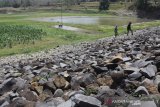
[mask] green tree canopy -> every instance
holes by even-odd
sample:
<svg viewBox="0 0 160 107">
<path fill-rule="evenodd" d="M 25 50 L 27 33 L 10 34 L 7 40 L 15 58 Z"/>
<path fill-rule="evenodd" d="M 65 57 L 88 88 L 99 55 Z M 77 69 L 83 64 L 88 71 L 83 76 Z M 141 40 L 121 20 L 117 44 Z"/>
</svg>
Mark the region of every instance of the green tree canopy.
<svg viewBox="0 0 160 107">
<path fill-rule="evenodd" d="M 99 10 L 101 11 L 102 10 L 108 10 L 109 8 L 109 0 L 100 0 Z"/>
</svg>

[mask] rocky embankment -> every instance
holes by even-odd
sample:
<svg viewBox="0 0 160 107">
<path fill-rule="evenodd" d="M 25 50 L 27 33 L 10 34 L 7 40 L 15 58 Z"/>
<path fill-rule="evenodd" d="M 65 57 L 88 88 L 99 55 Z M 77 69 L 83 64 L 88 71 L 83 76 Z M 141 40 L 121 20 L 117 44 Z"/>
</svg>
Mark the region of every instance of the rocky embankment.
<svg viewBox="0 0 160 107">
<path fill-rule="evenodd" d="M 124 35 L 117 38 L 107 38 L 99 40 L 95 42 L 89 43 L 82 43 L 78 45 L 74 46 L 68 46 L 59 48 L 54 51 L 52 50 L 31 55 L 21 55 L 9 57 L 1 59 L 0 64 L 0 107 L 102 107 L 109 107 L 109 106 L 113 107 L 118 104 L 122 107 L 139 107 L 143 106 L 148 107 L 159 107 L 158 102 L 159 98 L 160 86 L 160 27 L 155 27 L 147 29 L 144 30 L 136 31 L 133 36 L 128 36 Z M 147 99 L 148 102 L 143 101 L 138 103 L 136 102 L 128 103 L 124 103 L 124 99 L 128 100 Z M 117 98 L 123 102 L 115 102 Z M 137 104 L 141 106 L 132 106 Z"/>
</svg>

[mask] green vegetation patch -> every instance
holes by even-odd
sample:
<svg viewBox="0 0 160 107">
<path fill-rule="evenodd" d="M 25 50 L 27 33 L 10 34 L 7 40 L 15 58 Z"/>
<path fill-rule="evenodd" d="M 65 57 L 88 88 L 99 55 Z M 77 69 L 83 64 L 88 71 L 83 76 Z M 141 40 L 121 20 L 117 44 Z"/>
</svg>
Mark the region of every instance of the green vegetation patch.
<svg viewBox="0 0 160 107">
<path fill-rule="evenodd" d="M 0 25 L 0 48 L 4 48 L 6 47 L 13 48 L 11 47 L 17 44 L 26 44 L 33 43 L 34 45 L 35 40 L 41 40 L 42 37 L 46 35 L 46 31 L 45 33 L 42 29 L 31 27 L 32 26 L 20 25 Z"/>
</svg>

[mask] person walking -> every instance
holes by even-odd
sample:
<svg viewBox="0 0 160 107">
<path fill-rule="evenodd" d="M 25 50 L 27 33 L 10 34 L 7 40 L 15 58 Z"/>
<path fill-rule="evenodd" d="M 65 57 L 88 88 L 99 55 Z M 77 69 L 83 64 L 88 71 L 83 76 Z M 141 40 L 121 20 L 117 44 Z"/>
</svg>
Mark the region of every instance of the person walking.
<svg viewBox="0 0 160 107">
<path fill-rule="evenodd" d="M 118 36 L 118 26 L 116 24 L 114 29 L 115 37 Z"/>
<path fill-rule="evenodd" d="M 127 37 L 130 31 L 131 31 L 132 36 L 133 34 L 133 30 L 131 28 L 132 22 L 129 22 L 127 26 Z"/>
</svg>

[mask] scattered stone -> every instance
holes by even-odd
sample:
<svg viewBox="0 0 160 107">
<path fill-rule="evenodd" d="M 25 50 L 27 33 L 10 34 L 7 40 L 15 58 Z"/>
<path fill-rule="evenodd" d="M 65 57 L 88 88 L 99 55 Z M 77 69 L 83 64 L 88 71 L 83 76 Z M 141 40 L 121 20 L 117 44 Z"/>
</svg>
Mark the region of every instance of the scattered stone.
<svg viewBox="0 0 160 107">
<path fill-rule="evenodd" d="M 155 76 L 157 72 L 157 70 L 156 66 L 152 65 L 148 65 L 147 67 L 141 69 L 143 75 L 147 77 L 148 78 L 156 77 Z"/>
<path fill-rule="evenodd" d="M 66 93 L 66 97 L 70 98 L 75 95 L 78 94 L 85 94 L 85 92 L 81 90 L 77 91 L 73 91 Z"/>
<path fill-rule="evenodd" d="M 95 70 L 95 72 L 98 74 L 105 72 L 108 72 L 108 68 L 106 67 L 94 66 L 91 67 Z"/>
<path fill-rule="evenodd" d="M 17 80 L 15 81 L 17 81 L 15 87 L 18 89 L 16 90 L 20 90 L 24 89 L 27 81 L 19 77 L 15 79 Z"/>
<path fill-rule="evenodd" d="M 56 87 L 53 82 L 48 81 L 44 86 L 44 89 L 48 89 L 52 91 L 53 93 L 56 89 Z"/>
<path fill-rule="evenodd" d="M 42 101 L 42 102 L 51 97 L 51 96 L 45 93 L 41 93 L 39 96 L 39 100 Z"/>
<path fill-rule="evenodd" d="M 115 93 L 115 90 L 111 89 L 107 86 L 100 86 L 98 90 L 98 95 L 97 93 L 98 99 L 102 99 L 100 101 L 104 102 L 105 99 L 107 99 L 107 97 L 114 97 Z"/>
<path fill-rule="evenodd" d="M 35 103 L 38 99 L 38 96 L 35 92 L 27 90 L 22 90 L 19 94 L 21 95 L 19 96 L 26 98 L 26 100 L 31 101 L 35 101 Z"/>
<path fill-rule="evenodd" d="M 157 86 L 160 82 L 160 75 L 157 75 L 155 78 L 154 82 Z"/>
<path fill-rule="evenodd" d="M 32 84 L 31 82 L 31 87 L 30 88 L 35 91 L 38 95 L 42 93 L 43 91 L 43 86 L 40 86 L 37 82 L 33 82 Z"/>
<path fill-rule="evenodd" d="M 135 67 L 128 67 L 124 69 L 124 72 L 127 74 L 131 74 L 135 72 L 139 72 L 141 70 Z"/>
<path fill-rule="evenodd" d="M 70 99 L 74 99 L 73 100 L 76 104 L 78 107 L 101 107 L 101 102 L 97 99 L 93 97 L 87 96 L 80 94 L 76 94 L 75 96 Z"/>
<path fill-rule="evenodd" d="M 86 86 L 91 84 L 95 82 L 96 81 L 96 77 L 91 73 L 87 73 L 89 74 L 84 74 L 83 77 L 78 81 L 80 81 L 80 85 L 83 87 L 87 87 Z"/>
<path fill-rule="evenodd" d="M 0 84 L 0 95 L 3 95 L 4 93 L 9 91 L 12 90 L 13 86 L 15 85 L 17 81 L 15 79 L 11 78 L 8 79 L 2 82 L 4 83 Z"/>
<path fill-rule="evenodd" d="M 56 87 L 60 89 L 61 88 L 66 88 L 68 84 L 68 83 L 65 79 L 64 77 L 60 76 L 56 76 L 53 81 L 56 86 Z"/>
<path fill-rule="evenodd" d="M 148 90 L 144 87 L 143 86 L 139 86 L 135 91 L 135 94 L 139 95 L 137 96 L 142 95 L 149 95 L 149 94 Z"/>
<path fill-rule="evenodd" d="M 7 107 L 9 104 L 9 102 L 5 101 L 4 103 L 0 104 L 0 107 Z"/>
<path fill-rule="evenodd" d="M 150 83 L 144 82 L 143 85 L 148 91 L 150 94 L 159 94 L 157 86 L 152 83 Z"/>
<path fill-rule="evenodd" d="M 63 68 L 67 66 L 67 64 L 61 63 L 60 62 L 60 67 Z"/>
<path fill-rule="evenodd" d="M 153 62 L 151 61 L 137 60 L 139 61 L 134 62 L 132 66 L 134 67 L 141 68 L 145 67 Z"/>
<path fill-rule="evenodd" d="M 62 97 L 64 92 L 63 91 L 62 89 L 57 89 L 54 94 L 53 96 L 56 97 Z"/>
<path fill-rule="evenodd" d="M 155 56 L 160 56 L 160 50 L 154 50 L 154 52 L 153 52 Z"/>
<path fill-rule="evenodd" d="M 58 107 L 75 107 L 75 102 L 71 100 L 69 100 L 57 106 Z"/>
<path fill-rule="evenodd" d="M 156 96 L 156 100 L 159 99 L 160 85 L 160 41 L 159 37 L 160 33 L 160 27 L 155 27 L 137 31 L 135 32 L 133 36 L 120 36 L 116 38 L 106 38 L 98 40 L 94 42 L 88 42 L 80 43 L 77 45 L 70 45 L 59 47 L 53 51 L 53 49 L 32 54 L 19 55 L 15 56 L 11 56 L 4 58 L 0 58 L 0 106 L 3 107 L 62 107 L 98 107 L 105 106 L 106 101 L 107 97 L 121 97 L 122 99 L 127 98 L 133 98 L 138 97 L 143 98 L 143 95 L 149 97 Z M 151 106 L 155 106 L 155 102 L 143 103 L 142 106 L 150 107 Z M 128 105 L 120 105 L 122 107 Z M 62 99 L 64 98 L 66 102 Z"/>
<path fill-rule="evenodd" d="M 111 86 L 113 82 L 112 77 L 110 76 L 106 76 L 102 78 L 98 78 L 97 81 L 97 83 L 101 86 Z"/>
<path fill-rule="evenodd" d="M 28 101 L 22 98 L 19 98 L 15 99 L 12 103 L 7 106 L 8 107 L 35 107 L 35 103 L 30 101 Z"/>
<path fill-rule="evenodd" d="M 129 79 L 134 80 L 139 78 L 143 75 L 138 71 L 137 71 L 133 72 L 133 73 L 128 75 Z"/>
<path fill-rule="evenodd" d="M 35 107 L 56 107 L 61 104 L 65 102 L 61 97 L 56 97 L 58 98 L 50 98 L 43 102 L 37 102 Z"/>
</svg>

